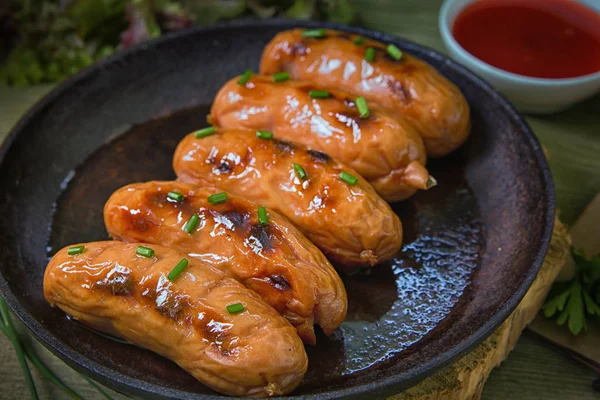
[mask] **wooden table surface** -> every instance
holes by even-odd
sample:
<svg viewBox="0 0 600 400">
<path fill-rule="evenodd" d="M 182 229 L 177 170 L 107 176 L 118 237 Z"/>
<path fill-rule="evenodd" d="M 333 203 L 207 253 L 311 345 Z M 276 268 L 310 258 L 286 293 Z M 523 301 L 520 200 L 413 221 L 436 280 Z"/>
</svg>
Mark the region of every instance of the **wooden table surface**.
<svg viewBox="0 0 600 400">
<path fill-rule="evenodd" d="M 572 223 L 585 206 L 600 190 L 600 95 L 567 111 L 549 116 L 525 116 L 541 143 L 548 149 L 562 222 Z M 600 398 L 600 394 L 592 390 L 591 383 L 596 377 L 591 371 L 551 348 L 530 333 L 524 333 L 514 351 L 500 368 L 493 371 L 482 396 L 485 400 L 524 399 L 578 399 L 583 400 Z M 372 29 L 389 32 L 446 53 L 438 32 L 437 16 L 442 0 L 349 0 L 358 11 L 363 25 Z M 19 89 L 0 86 L 0 142 L 22 114 L 38 99 L 49 90 L 48 85 Z M 28 399 L 28 393 L 13 351 L 6 339 L 0 335 L 0 377 L 0 399 Z M 86 399 L 101 399 L 84 380 L 52 356 L 45 354 L 45 358 L 54 370 L 64 377 L 72 387 L 79 389 Z M 60 392 L 53 390 L 51 385 L 38 378 L 42 398 L 62 398 Z"/>
</svg>

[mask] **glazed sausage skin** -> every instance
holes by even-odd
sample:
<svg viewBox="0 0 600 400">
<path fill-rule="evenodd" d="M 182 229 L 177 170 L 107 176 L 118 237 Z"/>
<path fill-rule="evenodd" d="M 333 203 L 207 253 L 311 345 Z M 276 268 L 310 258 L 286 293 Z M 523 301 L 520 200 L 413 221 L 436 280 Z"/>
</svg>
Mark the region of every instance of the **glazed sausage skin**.
<svg viewBox="0 0 600 400">
<path fill-rule="evenodd" d="M 308 80 L 326 88 L 343 90 L 358 96 L 363 96 L 371 103 L 377 103 L 398 117 L 408 118 L 424 140 L 428 156 L 439 157 L 449 153 L 461 146 L 468 137 L 470 126 L 470 113 L 468 103 L 458 88 L 427 63 L 405 52 L 400 60 L 395 60 L 387 54 L 386 45 L 372 40 L 366 40 L 364 44 L 358 45 L 353 42 L 359 35 L 327 29 L 325 38 L 302 38 L 302 28 L 280 32 L 264 49 L 260 65 L 260 74 L 269 75 L 286 70 L 293 79 Z M 365 52 L 368 47 L 376 50 L 374 61 L 365 61 Z"/>
<path fill-rule="evenodd" d="M 374 105 L 370 106 L 370 118 L 361 119 L 354 102 L 354 97 L 347 93 L 329 89 L 329 98 L 311 98 L 310 91 L 320 89 L 310 82 L 296 81 L 274 82 L 272 77 L 254 75 L 243 86 L 237 83 L 239 76 L 226 83 L 216 96 L 211 111 L 211 123 L 226 129 L 239 128 L 271 130 L 277 138 L 298 142 L 312 149 L 322 151 L 353 168 L 366 179 L 386 201 L 402 201 L 414 194 L 417 189 L 427 190 L 435 182 L 426 169 L 426 154 L 422 139 L 409 123 L 399 118 L 395 118 Z"/>
<path fill-rule="evenodd" d="M 258 138 L 253 130 L 218 130 L 216 134 L 198 139 L 193 133 L 184 138 L 177 147 L 174 158 L 174 170 L 180 180 L 200 185 L 212 185 L 275 210 L 287 217 L 318 247 L 332 260 L 349 268 L 372 265 L 390 258 L 402 246 L 402 229 L 400 221 L 385 201 L 378 196 L 370 185 L 352 169 L 330 158 L 326 154 L 309 150 L 302 146 L 278 140 L 266 140 Z M 343 170 L 359 178 L 353 187 L 341 180 L 339 175 Z M 307 175 L 303 181 L 294 169 L 294 163 L 303 168 Z"/>
<path fill-rule="evenodd" d="M 309 344 L 316 344 L 313 323 L 319 324 L 328 336 L 343 322 L 347 309 L 347 299 L 344 286 L 334 268 L 320 251 L 286 219 L 272 211 L 268 212 L 268 224 L 263 225 L 258 221 L 257 212 L 258 206 L 232 194 L 226 203 L 213 205 L 207 201 L 208 196 L 216 193 L 216 189 L 202 189 L 190 184 L 170 181 L 162 182 L 156 181 L 125 186 L 117 191 L 108 199 L 104 209 L 105 226 L 113 238 L 127 242 L 144 242 L 162 245 L 200 259 L 230 274 L 250 289 L 255 291 L 269 304 L 282 314 L 296 327 L 301 338 Z M 191 235 L 182 229 L 193 214 L 199 215 L 201 222 Z M 185 195 L 183 201 L 174 201 L 167 196 L 170 191 Z"/>
<path fill-rule="evenodd" d="M 217 391 L 230 395 L 263 397 L 290 392 L 300 383 L 307 367 L 307 358 L 302 342 L 291 325 L 255 293 L 210 264 L 191 258 L 186 269 L 172 281 L 168 279 L 168 274 L 185 255 L 161 246 L 149 245 L 155 252 L 153 257 L 147 258 L 136 254 L 136 247 L 142 244 L 124 244 L 115 240 L 80 244 L 86 246 L 82 254 L 68 255 L 68 248 L 61 249 L 49 262 L 44 275 L 44 295 L 51 306 L 57 306 L 71 317 L 93 328 L 122 338 L 172 360 L 198 380 Z M 229 314 L 226 307 L 237 303 L 244 305 L 245 310 L 237 314 Z"/>
</svg>

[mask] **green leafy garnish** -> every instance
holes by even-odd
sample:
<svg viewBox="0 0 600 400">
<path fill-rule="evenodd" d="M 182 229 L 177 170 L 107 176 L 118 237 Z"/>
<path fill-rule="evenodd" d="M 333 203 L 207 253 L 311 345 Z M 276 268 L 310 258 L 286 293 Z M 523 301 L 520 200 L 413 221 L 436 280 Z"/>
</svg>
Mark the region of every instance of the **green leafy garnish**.
<svg viewBox="0 0 600 400">
<path fill-rule="evenodd" d="M 600 306 L 597 304 L 600 299 L 600 254 L 587 259 L 583 251 L 572 248 L 571 252 L 576 265 L 575 275 L 571 281 L 555 283 L 546 299 L 543 309 L 544 314 L 548 319 L 557 316 L 557 324 L 562 326 L 566 323 L 570 331 L 575 335 L 577 335 L 586 329 L 586 318 L 600 316 Z"/>
<path fill-rule="evenodd" d="M 190 28 L 195 25 L 201 25 L 253 15 L 259 18 L 282 16 L 300 19 L 329 20 L 348 24 L 355 19 L 355 13 L 348 0 L 39 0 L 11 0 L 6 7 L 0 6 L 0 22 L 10 36 L 7 43 L 15 44 L 0 65 L 0 83 L 15 86 L 25 86 L 48 82 L 56 82 L 74 74 L 96 61 L 120 50 L 156 37 L 166 33 Z"/>
</svg>

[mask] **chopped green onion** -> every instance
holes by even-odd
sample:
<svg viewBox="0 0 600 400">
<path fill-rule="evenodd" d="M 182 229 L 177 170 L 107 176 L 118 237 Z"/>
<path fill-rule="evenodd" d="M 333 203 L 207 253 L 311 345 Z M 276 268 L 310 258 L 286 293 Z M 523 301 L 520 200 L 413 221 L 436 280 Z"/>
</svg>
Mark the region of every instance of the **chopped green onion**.
<svg viewBox="0 0 600 400">
<path fill-rule="evenodd" d="M 328 91 L 322 90 L 310 90 L 309 92 L 309 96 L 312 98 L 328 98 L 330 97 L 330 93 Z"/>
<path fill-rule="evenodd" d="M 290 79 L 289 73 L 287 72 L 280 72 L 273 75 L 273 78 L 275 82 L 282 82 L 286 81 Z"/>
<path fill-rule="evenodd" d="M 376 51 L 375 50 L 374 48 L 370 48 L 370 47 L 366 49 L 364 59 L 367 61 L 371 62 L 374 60 Z"/>
<path fill-rule="evenodd" d="M 240 303 L 234 303 L 236 304 L 227 305 L 226 308 L 230 315 L 231 314 L 236 314 L 241 312 L 245 310 L 245 306 Z"/>
<path fill-rule="evenodd" d="M 341 180 L 348 184 L 353 186 L 354 185 L 358 182 L 358 178 L 344 171 L 342 171 L 339 176 Z"/>
<path fill-rule="evenodd" d="M 296 173 L 296 174 L 300 179 L 305 180 L 307 176 L 307 174 L 303 167 L 296 163 L 293 163 L 293 167 Z"/>
<path fill-rule="evenodd" d="M 258 130 L 257 129 L 256 134 L 257 137 L 262 139 L 269 140 L 273 138 L 273 133 L 269 131 L 262 130 Z"/>
<path fill-rule="evenodd" d="M 188 261 L 186 258 L 182 258 L 170 272 L 168 275 L 168 279 L 172 281 L 178 277 L 181 273 L 187 266 L 188 265 Z"/>
<path fill-rule="evenodd" d="M 393 44 L 389 44 L 387 48 L 387 52 L 390 56 L 396 60 L 400 60 L 403 56 L 403 54 L 401 50 L 396 46 Z"/>
<path fill-rule="evenodd" d="M 365 43 L 366 39 L 364 37 L 360 36 L 359 36 L 352 42 L 357 45 L 361 45 Z"/>
<path fill-rule="evenodd" d="M 268 223 L 268 217 L 267 212 L 265 207 L 261 206 L 258 209 L 258 219 L 260 224 L 263 225 L 267 225 Z"/>
<path fill-rule="evenodd" d="M 180 202 L 184 200 L 184 195 L 178 192 L 174 191 L 170 191 L 167 195 L 168 198 L 177 202 Z"/>
<path fill-rule="evenodd" d="M 75 255 L 83 253 L 85 246 L 81 245 L 83 246 L 77 246 L 69 248 L 67 252 L 69 256 L 70 255 Z"/>
<path fill-rule="evenodd" d="M 149 258 L 154 256 L 154 250 L 150 248 L 142 246 L 138 246 L 136 249 L 136 254 Z"/>
<path fill-rule="evenodd" d="M 221 193 L 215 194 L 208 197 L 207 199 L 212 205 L 219 204 L 226 202 L 228 199 L 227 193 L 223 192 Z"/>
<path fill-rule="evenodd" d="M 194 134 L 196 138 L 203 138 L 207 136 L 209 136 L 215 133 L 216 133 L 216 131 L 215 127 L 211 126 L 204 128 L 195 132 Z"/>
<path fill-rule="evenodd" d="M 182 229 L 183 230 L 189 234 L 193 233 L 197 227 L 199 222 L 199 217 L 197 214 L 193 214 L 190 218 L 184 225 Z"/>
<path fill-rule="evenodd" d="M 357 97 L 355 101 L 355 103 L 357 107 L 359 112 L 360 118 L 367 118 L 370 116 L 370 112 L 366 101 L 364 97 Z"/>
<path fill-rule="evenodd" d="M 302 36 L 306 38 L 323 38 L 327 35 L 325 29 L 309 29 L 311 30 L 307 30 L 303 31 Z"/>
<path fill-rule="evenodd" d="M 244 85 L 248 82 L 251 77 L 253 73 L 254 72 L 250 69 L 249 69 L 244 72 L 244 73 L 238 80 L 237 82 L 238 84 L 243 86 Z"/>
</svg>

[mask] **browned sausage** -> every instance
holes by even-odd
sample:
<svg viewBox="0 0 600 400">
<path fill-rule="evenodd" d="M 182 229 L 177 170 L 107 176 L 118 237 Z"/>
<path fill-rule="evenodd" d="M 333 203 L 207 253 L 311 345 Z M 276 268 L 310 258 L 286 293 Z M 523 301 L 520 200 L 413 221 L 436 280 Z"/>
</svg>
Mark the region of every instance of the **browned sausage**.
<svg viewBox="0 0 600 400">
<path fill-rule="evenodd" d="M 261 59 L 260 72 L 268 75 L 287 70 L 293 79 L 309 80 L 320 86 L 327 88 L 344 90 L 358 96 L 363 96 L 371 103 L 378 103 L 398 117 L 409 119 L 423 138 L 428 155 L 434 157 L 442 156 L 458 148 L 467 138 L 470 125 L 468 104 L 459 89 L 427 63 L 405 52 L 400 60 L 395 60 L 386 53 L 386 44 L 370 40 L 358 45 L 353 42 L 359 35 L 330 30 L 326 30 L 326 38 L 307 38 L 302 36 L 303 29 L 295 29 L 280 33 L 266 46 Z M 374 60 L 370 62 L 365 59 L 366 48 L 373 48 L 375 52 Z"/>
<path fill-rule="evenodd" d="M 258 221 L 257 206 L 232 194 L 226 203 L 212 205 L 206 198 L 215 193 L 215 189 L 202 189 L 190 184 L 171 182 L 151 182 L 128 185 L 116 191 L 106 203 L 104 211 L 105 224 L 110 235 L 117 239 L 129 242 L 144 242 L 162 245 L 200 259 L 228 273 L 259 294 L 263 299 L 286 317 L 297 329 L 302 339 L 312 345 L 316 342 L 313 323 L 318 323 L 326 334 L 331 334 L 343 321 L 347 308 L 346 292 L 340 278 L 322 253 L 287 220 L 272 211 L 268 211 L 268 224 L 262 224 Z M 195 213 L 199 218 L 197 226 L 190 234 L 182 229 Z M 179 201 L 169 198 L 169 193 L 182 194 L 184 198 Z"/>
<path fill-rule="evenodd" d="M 423 141 L 410 124 L 402 119 L 395 118 L 375 105 L 371 105 L 369 118 L 360 118 L 352 96 L 347 93 L 329 89 L 327 98 L 311 98 L 311 92 L 320 89 L 310 82 L 289 80 L 284 82 L 274 82 L 272 77 L 254 75 L 243 86 L 237 83 L 239 78 L 235 78 L 224 85 L 215 98 L 211 111 L 211 122 L 225 129 L 240 128 L 270 130 L 279 138 L 300 143 L 309 148 L 322 151 L 353 168 L 371 183 L 377 192 L 387 201 L 397 201 L 407 199 L 418 189 L 427 189 L 434 185 L 435 180 L 430 177 L 425 167 L 426 157 Z"/>
<path fill-rule="evenodd" d="M 137 244 L 125 244 L 114 241 L 79 244 L 86 246 L 81 254 L 69 255 L 66 247 L 55 255 L 47 266 L 44 278 L 44 295 L 51 306 L 57 306 L 73 318 L 100 331 L 112 334 L 171 359 L 201 382 L 220 392 L 231 395 L 268 396 L 290 392 L 298 385 L 307 369 L 307 357 L 302 343 L 291 325 L 256 294 L 225 273 L 200 260 L 189 258 L 189 264 L 177 278 L 169 279 L 170 272 L 184 258 L 183 254 L 158 245 L 145 245 L 154 249 L 154 255 L 148 258 L 136 254 Z M 233 314 L 228 312 L 227 307 L 240 303 L 245 311 Z"/>
<path fill-rule="evenodd" d="M 401 247 L 402 233 L 400 221 L 385 201 L 378 196 L 370 185 L 352 169 L 317 151 L 309 151 L 302 146 L 278 140 L 266 140 L 258 138 L 254 131 L 240 130 L 218 130 L 215 134 L 197 139 L 193 133 L 189 135 L 178 145 L 174 158 L 174 169 L 180 180 L 201 185 L 212 185 L 278 211 L 289 219 L 331 259 L 349 267 L 371 265 L 389 258 Z M 348 184 L 339 177 L 343 170 L 359 178 L 355 185 Z M 299 166 L 306 174 L 305 179 L 300 177 Z"/>
</svg>

